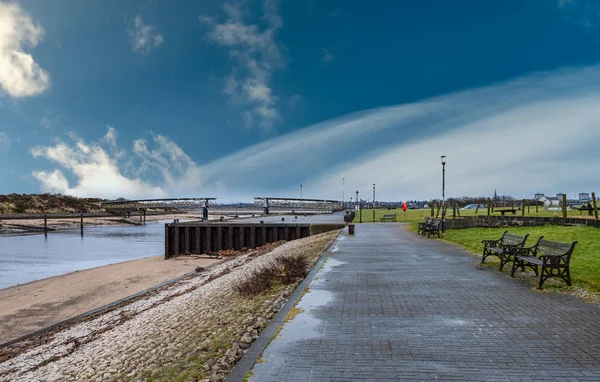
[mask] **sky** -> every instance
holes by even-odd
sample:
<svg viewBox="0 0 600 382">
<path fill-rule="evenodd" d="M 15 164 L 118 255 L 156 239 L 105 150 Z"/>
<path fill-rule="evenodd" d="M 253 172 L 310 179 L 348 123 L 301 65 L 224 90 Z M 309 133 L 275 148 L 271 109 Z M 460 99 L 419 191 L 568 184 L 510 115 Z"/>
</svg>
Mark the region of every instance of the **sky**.
<svg viewBox="0 0 600 382">
<path fill-rule="evenodd" d="M 534 193 L 575 195 L 600 189 L 600 4 L 597 0 L 409 1 L 297 0 L 181 1 L 135 0 L 0 0 L 0 194 L 45 192 L 104 198 L 216 197 L 218 202 L 252 201 L 255 196 L 349 199 L 358 193 L 362 199 L 373 199 L 373 183 L 378 201 L 427 200 L 441 197 L 442 179 L 441 155 L 446 155 L 445 197 L 509 195 L 518 198 L 532 198 Z"/>
</svg>

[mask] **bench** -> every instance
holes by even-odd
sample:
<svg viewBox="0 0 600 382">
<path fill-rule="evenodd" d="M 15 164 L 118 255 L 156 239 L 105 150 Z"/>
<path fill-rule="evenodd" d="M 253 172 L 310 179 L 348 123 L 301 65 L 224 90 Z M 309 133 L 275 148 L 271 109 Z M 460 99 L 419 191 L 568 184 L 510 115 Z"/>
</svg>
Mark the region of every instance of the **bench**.
<svg viewBox="0 0 600 382">
<path fill-rule="evenodd" d="M 516 212 L 519 210 L 517 209 L 514 208 L 510 209 L 495 209 L 495 212 L 497 212 L 501 213 L 502 216 L 505 216 L 506 213 L 513 213 L 511 214 L 516 215 Z"/>
<path fill-rule="evenodd" d="M 395 222 L 397 221 L 396 214 L 384 214 L 383 217 L 380 218 L 381 222 L 387 221 L 391 221 Z"/>
<path fill-rule="evenodd" d="M 423 222 L 418 223 L 418 228 L 417 233 L 423 235 L 425 234 L 424 230 L 424 226 L 428 225 L 432 222 L 433 218 L 429 217 L 426 217 Z"/>
<path fill-rule="evenodd" d="M 570 259 L 577 241 L 569 244 L 544 240 L 542 235 L 538 240 L 534 246 L 515 249 L 511 277 L 514 277 L 515 270 L 520 267 L 523 272 L 526 266 L 531 268 L 535 273 L 535 275 L 540 277 L 538 289 L 542 289 L 543 283 L 548 279 L 554 277 L 560 278 L 566 282 L 567 286 L 571 286 L 570 271 L 569 269 Z M 541 267 L 541 272 L 538 268 Z"/>
<path fill-rule="evenodd" d="M 508 231 L 505 231 L 499 240 L 483 240 L 482 242 L 484 246 L 481 263 L 483 264 L 488 256 L 497 256 L 500 260 L 499 270 L 501 271 L 504 265 L 513 259 L 513 253 L 515 248 L 523 248 L 529 235 L 529 234 L 522 236 L 508 233 Z"/>
<path fill-rule="evenodd" d="M 433 219 L 431 223 L 428 224 L 423 226 L 424 234 L 426 233 L 428 238 L 432 235 L 437 235 L 439 239 L 440 237 L 441 239 L 441 224 L 442 220 L 440 219 Z"/>
</svg>

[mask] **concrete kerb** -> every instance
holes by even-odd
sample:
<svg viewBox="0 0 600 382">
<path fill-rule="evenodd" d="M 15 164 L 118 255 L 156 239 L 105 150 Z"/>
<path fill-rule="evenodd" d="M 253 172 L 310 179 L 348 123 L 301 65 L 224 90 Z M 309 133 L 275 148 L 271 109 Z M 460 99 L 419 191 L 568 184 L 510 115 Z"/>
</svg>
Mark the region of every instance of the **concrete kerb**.
<svg viewBox="0 0 600 382">
<path fill-rule="evenodd" d="M 284 323 L 286 317 L 302 296 L 306 287 L 312 281 L 331 252 L 331 248 L 333 248 L 338 241 L 340 236 L 344 230 L 341 230 L 337 237 L 333 240 L 321 254 L 320 257 L 304 280 L 298 286 L 288 300 L 273 318 L 255 341 L 229 374 L 226 379 L 227 382 L 233 382 L 242 381 L 246 375 L 252 368 L 270 342 L 273 337 Z"/>
<path fill-rule="evenodd" d="M 166 286 L 177 282 L 198 274 L 197 272 L 193 271 L 176 278 L 171 279 L 144 290 L 118 300 L 65 320 L 59 322 L 9 341 L 4 343 L 0 344 L 0 349 L 10 346 L 15 344 L 50 332 L 61 327 L 62 326 L 74 324 L 96 314 L 105 313 L 125 303 L 132 302 L 137 299 Z M 213 267 L 222 263 L 222 260 L 202 268 L 208 269 Z"/>
</svg>

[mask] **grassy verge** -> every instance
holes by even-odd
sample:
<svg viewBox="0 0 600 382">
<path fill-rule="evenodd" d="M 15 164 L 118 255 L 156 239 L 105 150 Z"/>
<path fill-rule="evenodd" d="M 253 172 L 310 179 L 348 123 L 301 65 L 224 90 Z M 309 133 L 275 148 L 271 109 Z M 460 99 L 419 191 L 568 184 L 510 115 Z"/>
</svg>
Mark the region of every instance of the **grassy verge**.
<svg viewBox="0 0 600 382">
<path fill-rule="evenodd" d="M 375 209 L 375 222 L 379 223 L 381 217 L 385 214 L 396 214 L 398 222 L 408 222 L 423 221 L 424 217 L 431 216 L 431 209 L 409 209 L 405 212 L 400 208 L 395 209 Z M 529 209 L 529 212 L 526 207 L 524 216 L 529 217 L 562 217 L 562 211 L 547 211 L 540 207 L 536 213 L 535 207 Z M 471 216 L 487 216 L 487 209 L 479 209 L 476 215 L 475 210 L 460 210 L 460 217 Z M 365 223 L 373 222 L 373 209 L 362 209 L 362 222 Z M 574 210 L 567 210 L 567 216 L 575 218 L 594 218 L 587 215 L 587 213 L 580 214 L 580 211 Z M 452 218 L 452 208 L 447 208 L 447 218 Z M 356 211 L 355 223 L 359 223 L 359 211 Z M 491 216 L 502 216 L 499 212 L 490 213 Z M 521 216 L 520 210 L 516 216 Z M 438 216 L 441 217 L 441 210 Z M 514 215 L 505 215 L 509 217 Z"/>
<path fill-rule="evenodd" d="M 546 225 L 537 227 L 484 228 L 476 228 L 457 230 L 447 230 L 443 236 L 445 240 L 458 244 L 480 257 L 483 247 L 481 241 L 485 239 L 498 239 L 505 230 L 517 234 L 530 234 L 526 245 L 533 245 L 541 235 L 548 240 L 567 243 L 578 241 L 571 259 L 571 275 L 573 286 L 587 290 L 593 293 L 600 293 L 600 239 L 600 230 L 596 228 L 583 226 L 556 226 Z M 556 282 L 548 281 L 544 288 L 563 290 L 567 289 L 565 283 L 557 280 Z M 491 266 L 497 267 L 499 263 L 495 257 L 488 257 L 486 263 L 490 262 Z M 411 223 L 410 229 L 416 231 L 417 223 Z M 510 270 L 510 263 L 504 271 Z"/>
</svg>

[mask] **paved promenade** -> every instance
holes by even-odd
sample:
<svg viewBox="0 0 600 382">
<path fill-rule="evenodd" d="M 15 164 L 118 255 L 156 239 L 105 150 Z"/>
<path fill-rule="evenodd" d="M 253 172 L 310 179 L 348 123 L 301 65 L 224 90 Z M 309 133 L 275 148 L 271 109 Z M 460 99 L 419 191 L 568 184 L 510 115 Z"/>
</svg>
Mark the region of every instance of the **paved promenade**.
<svg viewBox="0 0 600 382">
<path fill-rule="evenodd" d="M 600 381 L 600 309 L 567 296 L 536 292 L 526 283 L 477 265 L 478 259 L 458 247 L 433 239 L 428 240 L 406 230 L 398 223 L 356 225 L 356 236 L 342 235 L 322 268 L 310 283 L 309 288 L 298 303 L 299 313 L 285 325 L 274 341 L 269 344 L 260 360 L 253 366 L 251 380 L 258 381 L 438 380 L 535 381 Z"/>
</svg>

